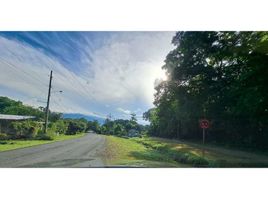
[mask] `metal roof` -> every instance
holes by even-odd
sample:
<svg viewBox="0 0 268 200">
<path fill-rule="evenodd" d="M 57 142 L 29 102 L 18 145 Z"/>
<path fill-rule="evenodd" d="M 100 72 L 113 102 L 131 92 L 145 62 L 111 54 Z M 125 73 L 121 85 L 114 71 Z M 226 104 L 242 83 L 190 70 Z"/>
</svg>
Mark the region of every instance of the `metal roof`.
<svg viewBox="0 0 268 200">
<path fill-rule="evenodd" d="M 30 116 L 16 115 L 12 115 L 0 114 L 0 120 L 20 120 L 31 119 L 36 118 L 34 116 Z"/>
</svg>

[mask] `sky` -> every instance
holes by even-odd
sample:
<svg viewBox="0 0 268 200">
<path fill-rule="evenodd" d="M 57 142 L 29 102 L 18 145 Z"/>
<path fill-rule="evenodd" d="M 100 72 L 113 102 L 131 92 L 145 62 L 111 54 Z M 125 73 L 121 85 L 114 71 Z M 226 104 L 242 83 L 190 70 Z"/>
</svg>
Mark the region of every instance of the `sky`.
<svg viewBox="0 0 268 200">
<path fill-rule="evenodd" d="M 0 32 L 0 95 L 9 97 L 35 107 L 46 106 L 46 102 L 49 82 L 49 76 L 51 69 L 53 72 L 50 109 L 57 112 L 70 113 L 78 113 L 105 118 L 110 113 L 114 119 L 122 118 L 129 119 L 131 113 L 135 113 L 140 123 L 145 123 L 142 119 L 142 113 L 153 107 L 153 103 L 155 90 L 154 89 L 155 85 L 166 78 L 165 72 L 162 68 L 166 55 L 175 47 L 170 43 L 175 32 Z"/>
</svg>

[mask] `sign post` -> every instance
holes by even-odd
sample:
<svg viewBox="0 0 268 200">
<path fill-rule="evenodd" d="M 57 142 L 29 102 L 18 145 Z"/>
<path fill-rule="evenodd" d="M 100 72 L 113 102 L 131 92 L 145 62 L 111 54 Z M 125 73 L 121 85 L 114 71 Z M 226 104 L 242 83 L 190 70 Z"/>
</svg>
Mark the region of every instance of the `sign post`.
<svg viewBox="0 0 268 200">
<path fill-rule="evenodd" d="M 203 128 L 203 144 L 205 144 L 205 128 Z"/>
<path fill-rule="evenodd" d="M 203 134 L 203 146 L 205 143 L 205 129 L 209 128 L 209 121 L 206 119 L 201 119 L 199 122 L 200 128 L 202 128 Z M 203 158 L 205 153 L 204 150 L 204 148 L 202 151 Z"/>
<path fill-rule="evenodd" d="M 209 128 L 209 121 L 206 119 L 201 119 L 199 123 L 201 128 L 203 129 L 203 144 L 205 144 L 205 129 Z"/>
</svg>

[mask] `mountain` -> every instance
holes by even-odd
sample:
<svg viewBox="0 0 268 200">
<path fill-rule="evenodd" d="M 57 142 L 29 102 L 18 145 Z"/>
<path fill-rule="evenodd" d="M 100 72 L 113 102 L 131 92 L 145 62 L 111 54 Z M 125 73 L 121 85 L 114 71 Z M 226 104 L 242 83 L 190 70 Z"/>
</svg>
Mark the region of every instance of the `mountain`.
<svg viewBox="0 0 268 200">
<path fill-rule="evenodd" d="M 104 118 L 94 116 L 86 115 L 78 113 L 63 113 L 63 118 L 68 118 L 75 119 L 84 118 L 89 121 L 93 121 L 96 120 L 101 124 L 103 124 L 105 120 Z"/>
</svg>

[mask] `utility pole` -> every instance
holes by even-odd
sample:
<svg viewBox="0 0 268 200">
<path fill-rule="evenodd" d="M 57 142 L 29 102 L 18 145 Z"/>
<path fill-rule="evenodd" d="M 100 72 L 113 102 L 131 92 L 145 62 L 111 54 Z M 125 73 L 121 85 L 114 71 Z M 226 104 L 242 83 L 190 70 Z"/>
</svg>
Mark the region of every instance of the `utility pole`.
<svg viewBox="0 0 268 200">
<path fill-rule="evenodd" d="M 48 94 L 47 101 L 46 113 L 45 118 L 45 128 L 44 133 L 47 134 L 48 119 L 49 115 L 49 108 L 50 98 L 51 90 L 52 76 L 53 71 L 51 69 L 49 84 Z"/>
</svg>

